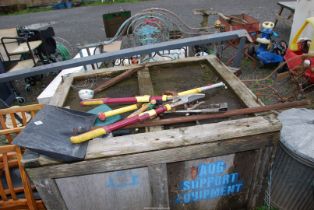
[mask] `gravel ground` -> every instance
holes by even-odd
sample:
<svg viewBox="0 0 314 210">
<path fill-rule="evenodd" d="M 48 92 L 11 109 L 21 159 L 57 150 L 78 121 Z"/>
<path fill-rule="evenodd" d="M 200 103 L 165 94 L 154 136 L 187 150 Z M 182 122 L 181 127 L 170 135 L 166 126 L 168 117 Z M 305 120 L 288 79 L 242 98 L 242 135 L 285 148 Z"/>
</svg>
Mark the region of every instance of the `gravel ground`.
<svg viewBox="0 0 314 210">
<path fill-rule="evenodd" d="M 4 28 L 15 27 L 19 25 L 27 25 L 37 23 L 43 23 L 52 22 L 57 35 L 67 40 L 73 45 L 91 43 L 101 41 L 105 38 L 105 33 L 102 18 L 102 14 L 123 10 L 130 10 L 134 14 L 146 8 L 156 7 L 169 9 L 177 14 L 188 24 L 192 26 L 198 26 L 201 20 L 200 16 L 193 15 L 192 9 L 203 8 L 207 8 L 227 14 L 236 14 L 245 13 L 253 16 L 261 21 L 269 20 L 273 20 L 278 9 L 277 4 L 278 0 L 264 0 L 262 1 L 256 0 L 177 0 L 157 0 L 153 1 L 144 1 L 137 3 L 125 3 L 109 5 L 81 7 L 77 8 L 62 10 L 57 10 L 30 14 L 11 16 L 0 16 L 0 28 Z M 289 34 L 289 30 L 283 30 L 283 34 Z"/>
</svg>

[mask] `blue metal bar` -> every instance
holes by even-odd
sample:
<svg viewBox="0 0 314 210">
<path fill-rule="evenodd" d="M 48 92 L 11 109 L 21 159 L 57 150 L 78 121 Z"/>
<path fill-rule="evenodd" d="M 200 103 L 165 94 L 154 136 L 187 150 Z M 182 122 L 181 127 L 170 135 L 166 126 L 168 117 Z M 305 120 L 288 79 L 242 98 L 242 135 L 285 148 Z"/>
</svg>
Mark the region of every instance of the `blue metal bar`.
<svg viewBox="0 0 314 210">
<path fill-rule="evenodd" d="M 0 74 L 0 82 L 6 82 L 12 80 L 19 79 L 36 75 L 43 74 L 50 72 L 54 72 L 69 68 L 102 62 L 109 61 L 122 58 L 130 58 L 131 56 L 138 55 L 148 54 L 154 52 L 158 52 L 164 50 L 179 49 L 186 46 L 200 45 L 205 44 L 219 42 L 248 37 L 248 34 L 246 30 L 238 30 L 236 31 L 232 31 L 199 36 L 186 38 L 182 39 L 173 40 L 165 42 L 142 46 L 131 48 L 124 49 L 117 51 L 108 53 L 104 53 L 81 58 L 73 59 L 65 61 L 39 66 L 33 68 L 17 71 Z M 239 45 L 238 52 L 242 52 L 241 46 L 243 48 L 242 44 Z M 237 64 L 241 62 L 236 60 L 235 63 Z M 237 58 L 241 58 L 241 56 L 237 56 Z"/>
</svg>

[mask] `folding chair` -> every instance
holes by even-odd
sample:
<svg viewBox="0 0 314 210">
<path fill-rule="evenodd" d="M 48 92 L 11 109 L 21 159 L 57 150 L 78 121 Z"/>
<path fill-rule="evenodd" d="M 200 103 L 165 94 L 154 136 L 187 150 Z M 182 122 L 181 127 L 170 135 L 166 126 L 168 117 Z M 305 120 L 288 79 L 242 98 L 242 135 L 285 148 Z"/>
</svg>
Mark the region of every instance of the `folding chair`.
<svg viewBox="0 0 314 210">
<path fill-rule="evenodd" d="M 22 157 L 20 148 L 14 145 L 2 145 L 4 146 L 0 146 L 0 195 L 2 200 L 0 202 L 0 209 L 45 209 L 43 202 L 40 199 L 37 192 L 34 193 L 34 187 L 31 187 L 29 180 L 21 164 Z M 29 106 L 13 107 L 4 109 L 0 109 L 0 123 L 1 127 L 0 132 L 0 138 L 4 136 L 8 143 L 11 144 L 14 138 L 26 125 L 30 120 L 44 105 L 39 104 L 27 105 Z"/>
<path fill-rule="evenodd" d="M 18 146 L 14 145 L 5 145 L 0 147 L 0 195 L 1 199 L 0 204 L 0 209 L 5 209 L 9 210 L 18 209 L 27 209 L 34 210 L 45 209 L 42 200 L 36 200 L 36 196 L 34 196 L 30 182 L 24 169 L 21 164 L 22 154 L 21 156 L 21 151 Z"/>
<path fill-rule="evenodd" d="M 9 69 L 8 71 L 17 71 L 22 69 L 29 68 L 36 66 L 39 59 L 36 57 L 34 51 L 42 44 L 42 40 L 33 41 L 29 41 L 27 37 L 19 37 L 17 33 L 17 31 L 14 27 L 14 29 L 4 29 L 0 30 L 1 44 L 4 50 L 7 60 L 10 64 L 16 62 L 18 63 Z M 2 52 L 2 56 L 4 56 L 3 54 Z M 27 57 L 24 56 L 27 55 Z"/>
<path fill-rule="evenodd" d="M 5 109 L 0 109 L 0 124 L 2 129 L 0 131 L 0 137 L 4 135 L 9 144 L 12 142 L 14 137 L 25 127 L 27 123 L 30 119 L 30 117 L 34 117 L 37 111 L 39 111 L 44 106 L 41 104 L 32 104 L 34 105 L 21 106 L 13 107 Z"/>
</svg>

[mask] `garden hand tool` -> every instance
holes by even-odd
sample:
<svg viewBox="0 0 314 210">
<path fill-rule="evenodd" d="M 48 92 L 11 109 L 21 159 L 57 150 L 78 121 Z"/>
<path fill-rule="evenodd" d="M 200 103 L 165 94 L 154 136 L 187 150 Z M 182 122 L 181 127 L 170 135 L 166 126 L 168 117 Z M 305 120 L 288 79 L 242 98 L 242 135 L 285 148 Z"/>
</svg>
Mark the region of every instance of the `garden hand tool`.
<svg viewBox="0 0 314 210">
<path fill-rule="evenodd" d="M 152 100 L 160 101 L 164 102 L 172 99 L 173 97 L 172 95 L 152 96 L 147 95 L 143 96 L 128 97 L 116 98 L 101 98 L 85 100 L 81 101 L 80 104 L 84 106 L 98 105 L 105 104 L 125 104 L 144 103 L 148 103 Z M 192 89 L 178 93 L 179 96 L 193 94 L 200 93 L 205 91 L 211 89 L 222 87 L 227 88 L 227 87 L 223 82 L 219 82 L 219 83 L 209 85 L 197 88 Z"/>
<path fill-rule="evenodd" d="M 143 103 L 147 103 L 151 101 L 151 100 L 162 101 L 166 101 L 170 100 L 173 96 L 164 95 L 160 96 L 152 96 L 147 95 L 143 96 L 128 97 L 118 98 L 102 98 L 85 100 L 80 102 L 81 105 L 86 106 L 94 105 L 109 104 L 126 104 Z"/>
<path fill-rule="evenodd" d="M 142 104 L 142 106 L 138 109 L 132 113 L 128 116 L 126 117 L 129 118 L 139 114 L 151 109 L 155 108 L 156 104 L 157 106 L 157 101 L 155 100 L 150 101 L 152 102 Z"/>
<path fill-rule="evenodd" d="M 128 97 L 122 98 L 103 98 L 87 100 L 81 102 L 81 105 L 95 105 L 107 103 L 140 103 L 138 102 L 144 103 L 148 103 L 152 101 L 163 102 L 171 100 L 174 96 L 170 95 L 154 96 L 150 96 L 149 95 L 145 96 Z M 99 113 L 98 118 L 103 121 L 108 117 L 120 114 L 131 111 L 136 110 L 141 106 L 135 104 L 128 106 L 124 107 L 108 112 Z M 180 96 L 199 93 L 204 92 L 204 91 L 216 88 L 223 87 L 227 90 L 227 86 L 222 82 L 217 83 L 197 88 L 192 89 L 178 93 L 178 96 Z M 144 109 L 140 110 L 138 110 L 135 114 L 137 114 L 142 113 Z M 133 117 L 135 115 L 133 114 L 132 114 Z"/>
<path fill-rule="evenodd" d="M 123 107 L 109 111 L 105 112 L 102 112 L 98 113 L 98 119 L 102 121 L 106 120 L 109 116 L 110 117 L 124 113 L 129 112 L 135 110 L 136 110 L 142 106 L 139 104 L 134 104 L 132 105 L 131 105 Z"/>
<path fill-rule="evenodd" d="M 208 108 L 198 109 L 194 109 L 180 110 L 176 110 L 175 113 L 184 113 L 182 114 L 191 113 L 209 113 L 226 112 L 228 109 L 228 104 L 226 103 L 222 103 L 220 104 L 212 104 L 207 107 Z"/>
<path fill-rule="evenodd" d="M 160 114 L 171 110 L 175 107 L 189 103 L 200 99 L 205 97 L 205 94 L 192 94 L 194 95 L 178 96 L 174 97 L 171 103 L 169 103 L 159 106 L 158 108 L 146 111 L 145 112 L 135 116 L 122 120 L 110 125 L 104 126 L 76 136 L 73 136 L 70 138 L 71 142 L 75 144 L 84 142 L 89 140 L 109 133 L 113 131 L 124 127 L 130 125 L 150 119 Z"/>
<path fill-rule="evenodd" d="M 155 100 L 158 102 L 163 102 L 171 100 L 174 96 L 170 95 L 154 96 L 145 95 L 147 96 L 124 97 L 122 98 L 102 98 L 85 100 L 80 103 L 82 105 L 87 106 L 92 105 L 107 104 L 105 103 L 113 104 L 117 104 L 138 103 L 148 103 Z M 99 113 L 98 118 L 103 121 L 108 117 L 136 110 L 141 107 L 141 106 L 137 104 L 132 104 L 134 105 L 131 105 L 106 112 Z M 192 89 L 178 93 L 178 96 L 180 96 L 199 93 L 203 92 L 207 90 L 222 87 L 227 88 L 227 87 L 222 81 L 218 83 L 201 87 Z M 137 114 L 141 113 L 141 111 L 140 111 L 135 114 Z"/>
<path fill-rule="evenodd" d="M 223 87 L 226 89 L 227 89 L 227 86 L 222 82 L 221 82 L 214 84 L 192 89 L 187 91 L 181 92 L 180 91 L 177 95 L 181 96 L 183 95 L 194 94 L 203 92 L 207 90 L 216 88 Z M 129 117 L 132 116 L 134 116 L 134 114 L 138 114 L 143 112 L 146 111 L 146 110 L 142 109 L 138 109 L 138 110 L 132 113 Z M 148 104 L 143 104 L 144 107 L 146 107 L 148 106 Z M 150 104 L 151 106 L 151 101 Z M 147 105 L 147 106 L 144 106 L 146 105 Z M 141 110 L 145 110 L 143 111 Z"/>
</svg>

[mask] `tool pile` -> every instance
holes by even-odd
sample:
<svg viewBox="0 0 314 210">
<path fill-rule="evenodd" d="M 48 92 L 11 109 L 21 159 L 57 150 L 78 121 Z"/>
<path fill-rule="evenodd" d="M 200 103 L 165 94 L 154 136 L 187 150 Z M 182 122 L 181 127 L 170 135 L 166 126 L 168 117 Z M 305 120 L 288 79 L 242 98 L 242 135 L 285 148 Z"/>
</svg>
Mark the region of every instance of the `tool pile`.
<svg viewBox="0 0 314 210">
<path fill-rule="evenodd" d="M 214 97 L 214 92 L 210 91 L 218 88 L 228 89 L 224 82 L 217 83 L 208 85 L 176 93 L 171 92 L 158 96 L 145 95 L 141 96 L 114 98 L 100 98 L 81 100 L 80 106 L 97 106 L 86 113 L 59 107 L 46 105 L 43 109 L 39 111 L 22 133 L 14 139 L 14 144 L 21 146 L 54 159 L 68 162 L 82 160 L 84 159 L 87 149 L 87 141 L 99 137 L 115 132 L 113 135 L 125 135 L 125 129 L 146 127 L 194 122 L 205 120 L 226 118 L 234 116 L 245 115 L 293 107 L 300 107 L 310 103 L 307 101 L 303 101 L 259 107 L 228 110 L 228 103 L 216 103 L 210 104 L 205 102 L 205 96 Z M 124 106 L 113 110 L 107 105 L 121 105 Z M 125 119 L 120 119 L 122 115 Z"/>
<path fill-rule="evenodd" d="M 205 91 L 216 88 L 228 88 L 223 82 L 220 82 L 215 84 L 201 87 L 181 92 L 176 95 L 148 96 L 150 95 L 142 96 L 119 98 L 107 98 L 91 99 L 82 101 L 81 105 L 85 106 L 105 104 L 128 104 L 132 103 L 134 104 L 117 109 L 106 112 L 102 112 L 98 114 L 98 118 L 103 121 L 110 117 L 120 114 L 132 111 L 139 109 L 124 119 L 115 123 L 98 128 L 95 129 L 76 136 L 71 136 L 71 142 L 76 144 L 107 134 L 118 129 L 151 119 L 163 113 L 168 112 L 172 112 L 175 108 L 180 106 L 189 104 L 205 97 L 205 94 L 199 94 Z M 192 108 L 188 108 L 187 110 L 178 110 L 174 111 L 176 113 L 202 113 L 226 111 L 227 109 L 227 104 L 215 104 L 205 109 L 201 109 L 195 110 L 196 106 Z"/>
</svg>

